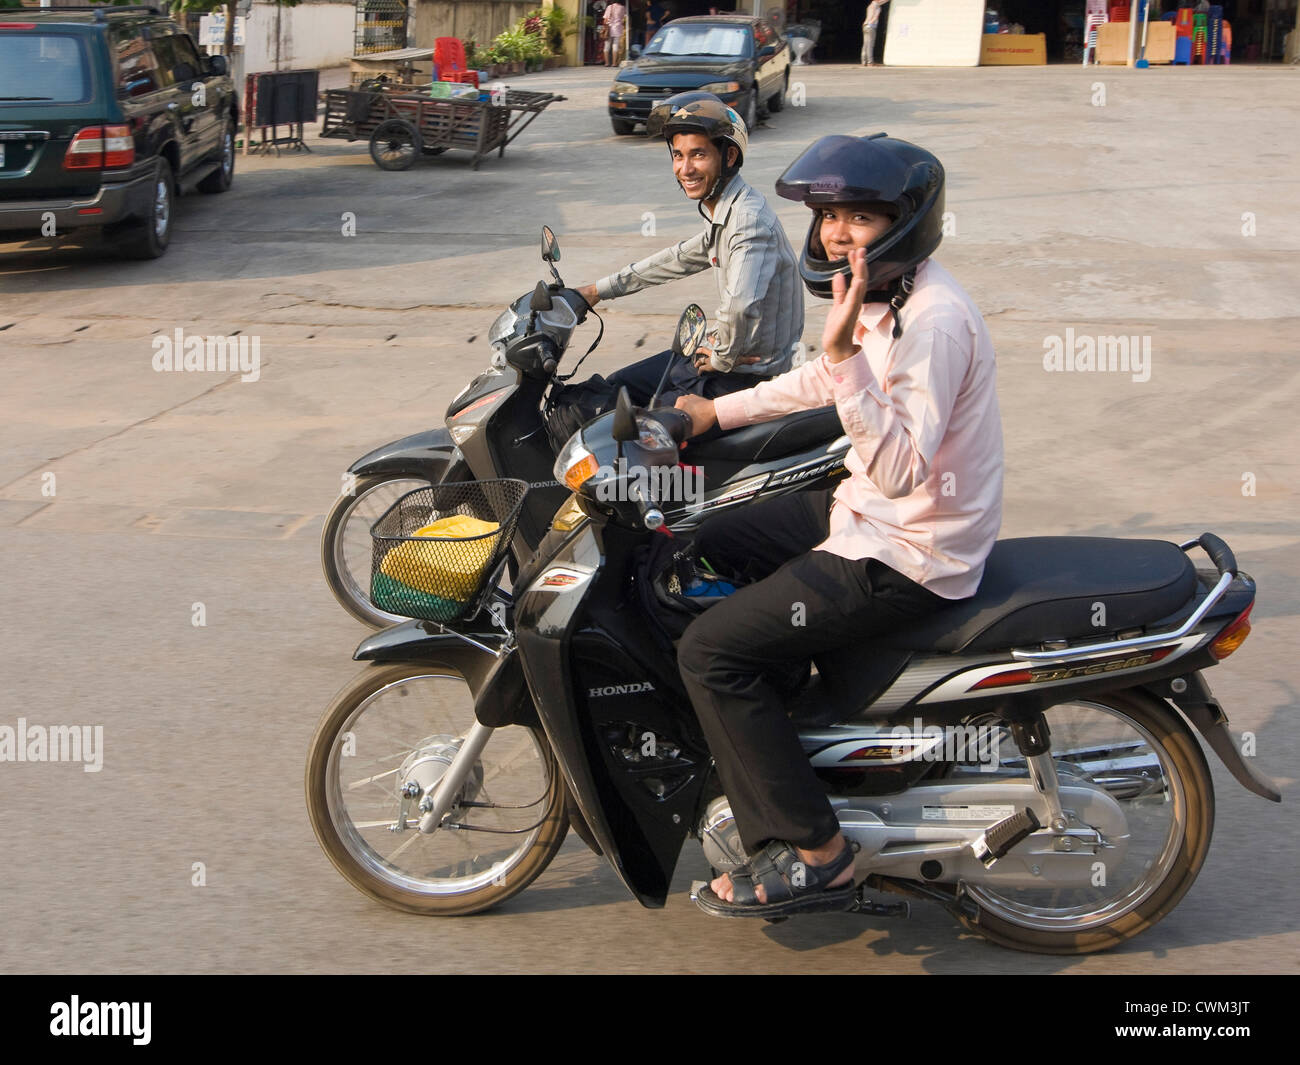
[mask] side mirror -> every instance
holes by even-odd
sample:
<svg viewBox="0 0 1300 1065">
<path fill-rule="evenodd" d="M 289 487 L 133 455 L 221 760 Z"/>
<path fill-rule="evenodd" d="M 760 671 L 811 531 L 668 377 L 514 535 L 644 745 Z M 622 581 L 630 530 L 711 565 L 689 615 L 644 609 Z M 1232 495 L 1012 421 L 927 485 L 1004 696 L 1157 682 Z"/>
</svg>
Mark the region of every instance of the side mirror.
<svg viewBox="0 0 1300 1065">
<path fill-rule="evenodd" d="M 228 74 L 228 61 L 224 55 L 207 56 L 205 63 L 207 73 L 211 76 L 224 76 Z"/>
<path fill-rule="evenodd" d="M 761 48 L 757 54 L 757 58 L 762 59 L 774 55 L 776 51 L 775 45 L 766 45 Z"/>
<path fill-rule="evenodd" d="M 672 350 L 679 356 L 692 360 L 704 341 L 707 329 L 707 319 L 702 309 L 697 304 L 691 304 L 683 311 L 678 323 L 672 346 Z"/>
<path fill-rule="evenodd" d="M 560 261 L 561 257 L 558 241 L 549 226 L 542 226 L 542 259 L 548 263 Z"/>
<path fill-rule="evenodd" d="M 621 443 L 638 439 L 639 433 L 633 412 L 633 406 L 627 389 L 624 385 L 619 390 L 612 426 L 612 436 L 614 440 Z"/>
</svg>

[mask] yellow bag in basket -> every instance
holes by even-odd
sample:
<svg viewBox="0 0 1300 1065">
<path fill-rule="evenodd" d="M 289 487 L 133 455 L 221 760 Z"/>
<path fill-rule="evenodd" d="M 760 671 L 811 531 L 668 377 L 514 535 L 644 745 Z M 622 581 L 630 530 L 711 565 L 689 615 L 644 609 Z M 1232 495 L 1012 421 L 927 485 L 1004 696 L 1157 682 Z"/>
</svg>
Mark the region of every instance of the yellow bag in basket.
<svg viewBox="0 0 1300 1065">
<path fill-rule="evenodd" d="M 381 563 L 381 572 L 409 586 L 430 594 L 458 601 L 466 600 L 474 593 L 485 566 L 490 562 L 497 540 L 487 535 L 499 530 L 499 524 L 461 515 L 454 515 L 417 529 L 413 536 L 442 539 L 451 542 L 435 543 L 419 540 L 404 541 L 388 551 Z M 460 538 L 483 537 L 469 541 Z"/>
</svg>

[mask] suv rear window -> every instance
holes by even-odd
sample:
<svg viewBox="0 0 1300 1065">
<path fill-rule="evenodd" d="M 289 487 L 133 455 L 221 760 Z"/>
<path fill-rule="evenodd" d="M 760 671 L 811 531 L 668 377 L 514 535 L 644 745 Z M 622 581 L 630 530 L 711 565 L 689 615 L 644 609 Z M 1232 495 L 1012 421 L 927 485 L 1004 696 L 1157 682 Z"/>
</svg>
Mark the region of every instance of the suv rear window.
<svg viewBox="0 0 1300 1065">
<path fill-rule="evenodd" d="M 70 34 L 42 33 L 23 30 L 7 32 L 0 31 L 0 107 L 25 102 L 79 103 L 89 101 L 92 95 L 92 83 L 87 55 L 81 38 Z"/>
</svg>

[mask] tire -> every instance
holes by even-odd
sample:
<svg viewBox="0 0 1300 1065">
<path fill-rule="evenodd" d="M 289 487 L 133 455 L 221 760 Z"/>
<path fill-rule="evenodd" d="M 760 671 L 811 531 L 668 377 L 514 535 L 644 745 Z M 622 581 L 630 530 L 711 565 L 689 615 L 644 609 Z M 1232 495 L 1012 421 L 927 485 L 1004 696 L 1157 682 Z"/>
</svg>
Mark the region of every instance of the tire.
<svg viewBox="0 0 1300 1065">
<path fill-rule="evenodd" d="M 750 91 L 747 97 L 746 107 L 743 116 L 747 131 L 752 131 L 758 123 L 759 114 L 758 95 L 758 90 L 756 86 Z"/>
<path fill-rule="evenodd" d="M 235 161 L 234 140 L 234 121 L 228 114 L 224 119 L 220 140 L 221 165 L 197 184 L 198 191 L 207 194 L 221 194 L 232 186 Z"/>
<path fill-rule="evenodd" d="M 404 831 L 395 832 L 402 783 L 420 780 L 423 794 L 431 792 L 454 752 L 445 744 L 463 739 L 474 722 L 472 694 L 460 674 L 446 667 L 407 663 L 370 667 L 338 695 L 322 717 L 309 749 L 305 783 L 308 814 L 322 849 L 346 880 L 368 897 L 398 910 L 423 915 L 463 916 L 490 908 L 524 890 L 550 863 L 567 835 L 566 787 L 543 731 L 514 725 L 494 730 L 447 818 L 458 824 L 501 828 L 496 833 L 444 827 L 426 835 L 418 831 L 418 796 L 409 803 Z M 459 805 L 471 801 L 502 804 L 491 808 Z"/>
<path fill-rule="evenodd" d="M 369 598 L 370 560 L 370 527 L 401 494 L 437 483 L 407 475 L 378 474 L 357 479 L 352 493 L 341 495 L 327 515 L 322 532 L 322 567 L 330 590 L 343 608 L 356 619 L 373 628 L 383 628 L 409 620 L 374 607 Z"/>
<path fill-rule="evenodd" d="M 126 258 L 141 260 L 157 259 L 165 253 L 170 241 L 174 213 L 175 193 L 175 182 L 171 164 L 164 158 L 158 157 L 151 180 L 150 214 L 148 218 L 112 229 L 109 234 L 112 239 L 121 239 L 118 248 L 119 254 Z"/>
<path fill-rule="evenodd" d="M 635 122 L 621 119 L 611 118 L 611 124 L 614 133 L 619 136 L 627 136 L 633 134 L 635 127 Z"/>
<path fill-rule="evenodd" d="M 388 119 L 379 124 L 370 136 L 369 149 L 372 159 L 380 169 L 392 172 L 408 170 L 422 152 L 421 140 L 418 130 L 409 122 L 399 119 Z"/>
<path fill-rule="evenodd" d="M 789 77 L 788 73 L 783 77 L 780 91 L 769 99 L 767 108 L 770 113 L 776 113 L 780 112 L 785 108 L 789 82 Z"/>
<path fill-rule="evenodd" d="M 1072 955 L 1110 949 L 1142 933 L 1172 911 L 1192 885 L 1207 856 L 1214 822 L 1214 795 L 1211 777 L 1201 748 L 1182 718 L 1165 704 L 1144 693 L 1131 691 L 1097 696 L 1072 705 L 1099 709 L 1128 725 L 1140 739 L 1145 732 L 1146 744 L 1158 759 L 1168 800 L 1153 807 L 1171 807 L 1171 822 L 1157 859 L 1149 863 L 1145 876 L 1154 882 L 1139 881 L 1131 891 L 1136 905 L 1123 906 L 1123 897 L 1114 904 L 1115 915 L 1099 923 L 1082 917 L 1061 923 L 1088 924 L 1087 928 L 1050 930 L 1041 926 L 1054 919 L 1048 910 L 1040 917 L 982 887 L 967 886 L 967 897 L 980 907 L 975 917 L 958 915 L 966 928 L 1000 945 L 1028 952 Z M 1053 717 L 1065 708 L 1053 707 L 1047 712 L 1054 754 L 1066 739 Z M 1153 805 L 1131 802 L 1125 813 L 1129 821 Z M 1153 787 L 1143 771 L 1139 798 L 1150 799 Z M 1058 770 L 1064 780 L 1071 764 L 1057 759 Z M 1123 776 L 1122 771 L 1107 770 L 1112 779 Z"/>
</svg>

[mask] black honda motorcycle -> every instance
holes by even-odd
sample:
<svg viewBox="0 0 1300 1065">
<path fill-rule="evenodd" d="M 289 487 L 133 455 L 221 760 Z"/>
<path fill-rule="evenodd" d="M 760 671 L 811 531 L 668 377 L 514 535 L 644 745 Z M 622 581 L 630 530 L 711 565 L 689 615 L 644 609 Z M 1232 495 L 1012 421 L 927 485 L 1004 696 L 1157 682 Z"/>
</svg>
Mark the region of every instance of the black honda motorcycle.
<svg viewBox="0 0 1300 1065">
<path fill-rule="evenodd" d="M 978 593 L 872 645 L 856 714 L 833 724 L 797 720 L 803 745 L 856 855 L 854 913 L 903 917 L 909 906 L 888 893 L 937 902 L 968 928 L 1006 947 L 1046 953 L 1084 953 L 1116 946 L 1165 917 L 1188 891 L 1206 858 L 1214 819 L 1214 792 L 1198 733 L 1244 788 L 1277 802 L 1280 792 L 1243 759 L 1202 673 L 1232 653 L 1246 637 L 1256 588 L 1220 537 L 1207 533 L 1187 542 L 1051 537 L 999 540 L 989 557 Z M 325 712 L 311 745 L 306 776 L 307 807 L 321 847 L 346 879 L 369 897 L 411 913 L 457 915 L 482 911 L 522 891 L 545 869 L 571 826 L 644 906 L 663 906 L 684 839 L 696 837 L 715 871 L 733 870 L 745 860 L 730 808 L 677 671 L 671 634 L 659 613 L 661 573 L 646 561 L 669 527 L 649 472 L 677 467 L 688 419 L 673 410 L 634 411 L 624 398 L 572 437 L 554 464 L 555 479 L 572 489 L 516 580 L 513 598 L 485 579 L 482 611 L 462 623 L 410 621 L 366 638 L 353 657 L 370 664 Z M 1199 546 L 1215 568 L 1197 569 L 1188 554 Z"/>
<path fill-rule="evenodd" d="M 487 334 L 493 353 L 490 365 L 457 395 L 447 410 L 444 427 L 393 441 L 357 460 L 346 473 L 344 490 L 327 515 L 322 534 L 322 566 L 330 589 L 347 612 L 368 625 L 379 628 L 406 620 L 374 604 L 369 597 L 370 527 L 402 494 L 432 484 L 511 478 L 526 480 L 532 485 L 518 529 L 512 574 L 529 558 L 569 491 L 551 477 L 555 453 L 544 426 L 556 385 L 574 374 L 559 376 L 559 365 L 590 309 L 581 295 L 565 286 L 555 266 L 561 253 L 550 227 L 543 227 L 542 258 L 550 267 L 553 281 L 519 297 L 498 317 Z M 699 475 L 666 511 L 673 529 L 689 529 L 718 508 L 829 482 L 845 474 L 843 461 L 849 446 L 833 406 L 741 430 L 688 449 L 688 461 Z M 704 321 L 698 309 L 690 322 L 695 331 Z"/>
</svg>

